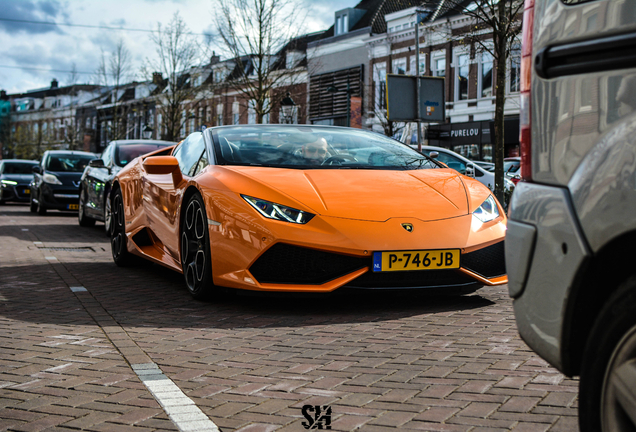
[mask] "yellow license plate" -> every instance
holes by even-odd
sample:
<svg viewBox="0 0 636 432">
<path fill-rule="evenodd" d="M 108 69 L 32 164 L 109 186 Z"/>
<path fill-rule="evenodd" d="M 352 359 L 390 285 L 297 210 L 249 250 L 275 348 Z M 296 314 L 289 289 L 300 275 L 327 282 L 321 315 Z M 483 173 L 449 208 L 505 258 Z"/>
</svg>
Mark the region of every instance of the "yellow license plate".
<svg viewBox="0 0 636 432">
<path fill-rule="evenodd" d="M 374 252 L 373 259 L 373 272 L 400 271 L 433 270 L 440 269 L 458 269 L 460 266 L 460 249 L 449 249 L 447 250 L 425 250 L 403 251 L 379 252 Z"/>
<path fill-rule="evenodd" d="M 26 189 L 25 188 L 24 193 L 28 195 L 28 193 L 29 195 L 31 191 L 30 190 L 30 189 Z"/>
<path fill-rule="evenodd" d="M 79 209 L 79 205 L 77 204 L 69 204 L 68 207 L 69 210 L 77 210 Z"/>
</svg>

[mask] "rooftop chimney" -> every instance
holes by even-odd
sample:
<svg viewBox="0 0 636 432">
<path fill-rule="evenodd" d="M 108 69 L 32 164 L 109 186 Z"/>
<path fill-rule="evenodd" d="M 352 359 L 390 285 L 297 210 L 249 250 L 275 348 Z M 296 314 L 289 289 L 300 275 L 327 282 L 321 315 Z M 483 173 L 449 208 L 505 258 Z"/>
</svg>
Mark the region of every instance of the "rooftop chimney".
<svg viewBox="0 0 636 432">
<path fill-rule="evenodd" d="M 216 64 L 220 62 L 220 57 L 218 54 L 217 56 L 214 50 L 213 52 L 210 60 L 210 64 L 212 65 Z"/>
<path fill-rule="evenodd" d="M 8 100 L 8 98 L 7 94 L 5 90 L 0 90 L 0 100 Z"/>
<path fill-rule="evenodd" d="M 51 82 L 51 89 L 55 89 L 58 88 L 58 81 L 54 78 Z"/>
<path fill-rule="evenodd" d="M 160 72 L 153 72 L 152 76 L 152 80 L 153 84 L 160 85 L 161 85 L 163 80 L 162 73 Z"/>
</svg>

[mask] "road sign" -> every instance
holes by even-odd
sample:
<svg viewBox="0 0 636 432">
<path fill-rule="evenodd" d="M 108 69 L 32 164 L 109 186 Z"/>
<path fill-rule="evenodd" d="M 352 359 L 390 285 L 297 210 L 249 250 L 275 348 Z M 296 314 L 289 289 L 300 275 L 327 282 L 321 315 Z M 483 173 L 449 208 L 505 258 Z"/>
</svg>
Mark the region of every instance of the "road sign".
<svg viewBox="0 0 636 432">
<path fill-rule="evenodd" d="M 389 74 L 387 77 L 386 95 L 387 99 L 387 118 L 391 121 L 404 121 L 445 122 L 445 106 L 444 77 L 419 77 L 420 83 L 420 119 L 417 118 L 417 77 L 413 76 Z"/>
</svg>

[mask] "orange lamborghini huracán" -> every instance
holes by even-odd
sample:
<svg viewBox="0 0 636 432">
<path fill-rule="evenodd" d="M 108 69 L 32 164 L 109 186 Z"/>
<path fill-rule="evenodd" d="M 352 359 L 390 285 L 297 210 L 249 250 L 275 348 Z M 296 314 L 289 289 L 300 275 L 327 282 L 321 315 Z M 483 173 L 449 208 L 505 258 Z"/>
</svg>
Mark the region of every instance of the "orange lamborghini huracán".
<svg viewBox="0 0 636 432">
<path fill-rule="evenodd" d="M 119 265 L 131 265 L 139 256 L 184 274 L 189 292 L 196 298 L 217 294 L 225 287 L 261 291 L 328 292 L 343 287 L 365 289 L 425 289 L 462 294 L 472 292 L 481 287 L 506 283 L 503 242 L 506 230 L 506 215 L 487 187 L 394 140 L 371 132 L 354 129 L 303 125 L 242 125 L 210 128 L 190 135 L 178 145 L 139 157 L 119 172 L 110 194 L 112 223 L 110 231 L 113 260 Z"/>
</svg>

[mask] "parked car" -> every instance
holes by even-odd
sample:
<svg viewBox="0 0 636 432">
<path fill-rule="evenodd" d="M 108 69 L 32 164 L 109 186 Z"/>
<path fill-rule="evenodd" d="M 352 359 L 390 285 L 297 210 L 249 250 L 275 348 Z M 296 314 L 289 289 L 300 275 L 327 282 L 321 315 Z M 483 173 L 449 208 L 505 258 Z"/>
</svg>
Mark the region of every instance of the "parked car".
<svg viewBox="0 0 636 432">
<path fill-rule="evenodd" d="M 121 170 L 113 183 L 111 195 L 111 251 L 116 265 L 132 265 L 138 256 L 184 274 L 186 285 L 194 298 L 218 294 L 223 287 L 260 291 L 307 292 L 330 292 L 340 288 L 375 289 L 415 288 L 458 294 L 470 293 L 481 287 L 507 283 L 503 255 L 506 215 L 487 187 L 388 137 L 352 128 L 288 125 L 240 125 L 214 127 L 190 135 L 178 145 L 135 160 Z"/>
<path fill-rule="evenodd" d="M 30 210 L 44 216 L 49 209 L 64 210 L 79 210 L 79 186 L 82 173 L 89 162 L 98 156 L 93 153 L 78 151 L 54 150 L 45 152 L 39 165 L 33 166 L 34 177 L 30 185 Z"/>
<path fill-rule="evenodd" d="M 36 161 L 17 159 L 5 159 L 0 161 L 0 205 L 10 201 L 21 202 L 28 202 L 30 199 L 30 187 L 29 185 L 33 178 L 32 166 L 37 166 L 38 162 Z"/>
<path fill-rule="evenodd" d="M 521 157 L 509 157 L 504 159 L 504 172 L 507 177 L 516 185 L 521 179 L 520 172 L 519 173 L 520 167 L 520 163 Z"/>
<path fill-rule="evenodd" d="M 490 162 L 480 161 L 471 160 L 471 162 L 483 168 L 487 171 L 492 172 L 494 172 L 495 167 L 494 163 Z"/>
<path fill-rule="evenodd" d="M 634 268 L 636 228 L 636 67 L 631 50 L 636 42 L 636 1 L 526 0 L 525 5 L 521 68 L 520 118 L 521 180 L 512 198 L 506 242 L 506 264 L 509 275 L 509 290 L 520 335 L 532 349 L 566 376 L 579 376 L 579 428 L 585 432 L 623 432 L 636 430 L 636 272 Z"/>
<path fill-rule="evenodd" d="M 494 176 L 494 172 L 489 171 L 478 164 L 451 150 L 442 147 L 430 146 L 422 146 L 422 153 L 430 156 L 430 152 L 438 152 L 437 160 L 445 164 L 450 168 L 454 169 L 463 174 L 474 178 L 486 186 L 492 191 L 495 185 Z M 504 179 L 506 194 L 511 194 L 514 189 L 514 185 L 509 179 Z"/>
<path fill-rule="evenodd" d="M 176 142 L 153 140 L 117 140 L 111 142 L 98 159 L 92 160 L 85 169 L 82 175 L 79 191 L 79 202 L 78 221 L 81 226 L 93 226 L 96 221 L 103 221 L 107 232 L 110 226 L 110 202 L 108 198 L 113 180 L 119 171 L 131 161 L 141 155 L 155 151 L 162 148 L 176 145 Z"/>
</svg>

